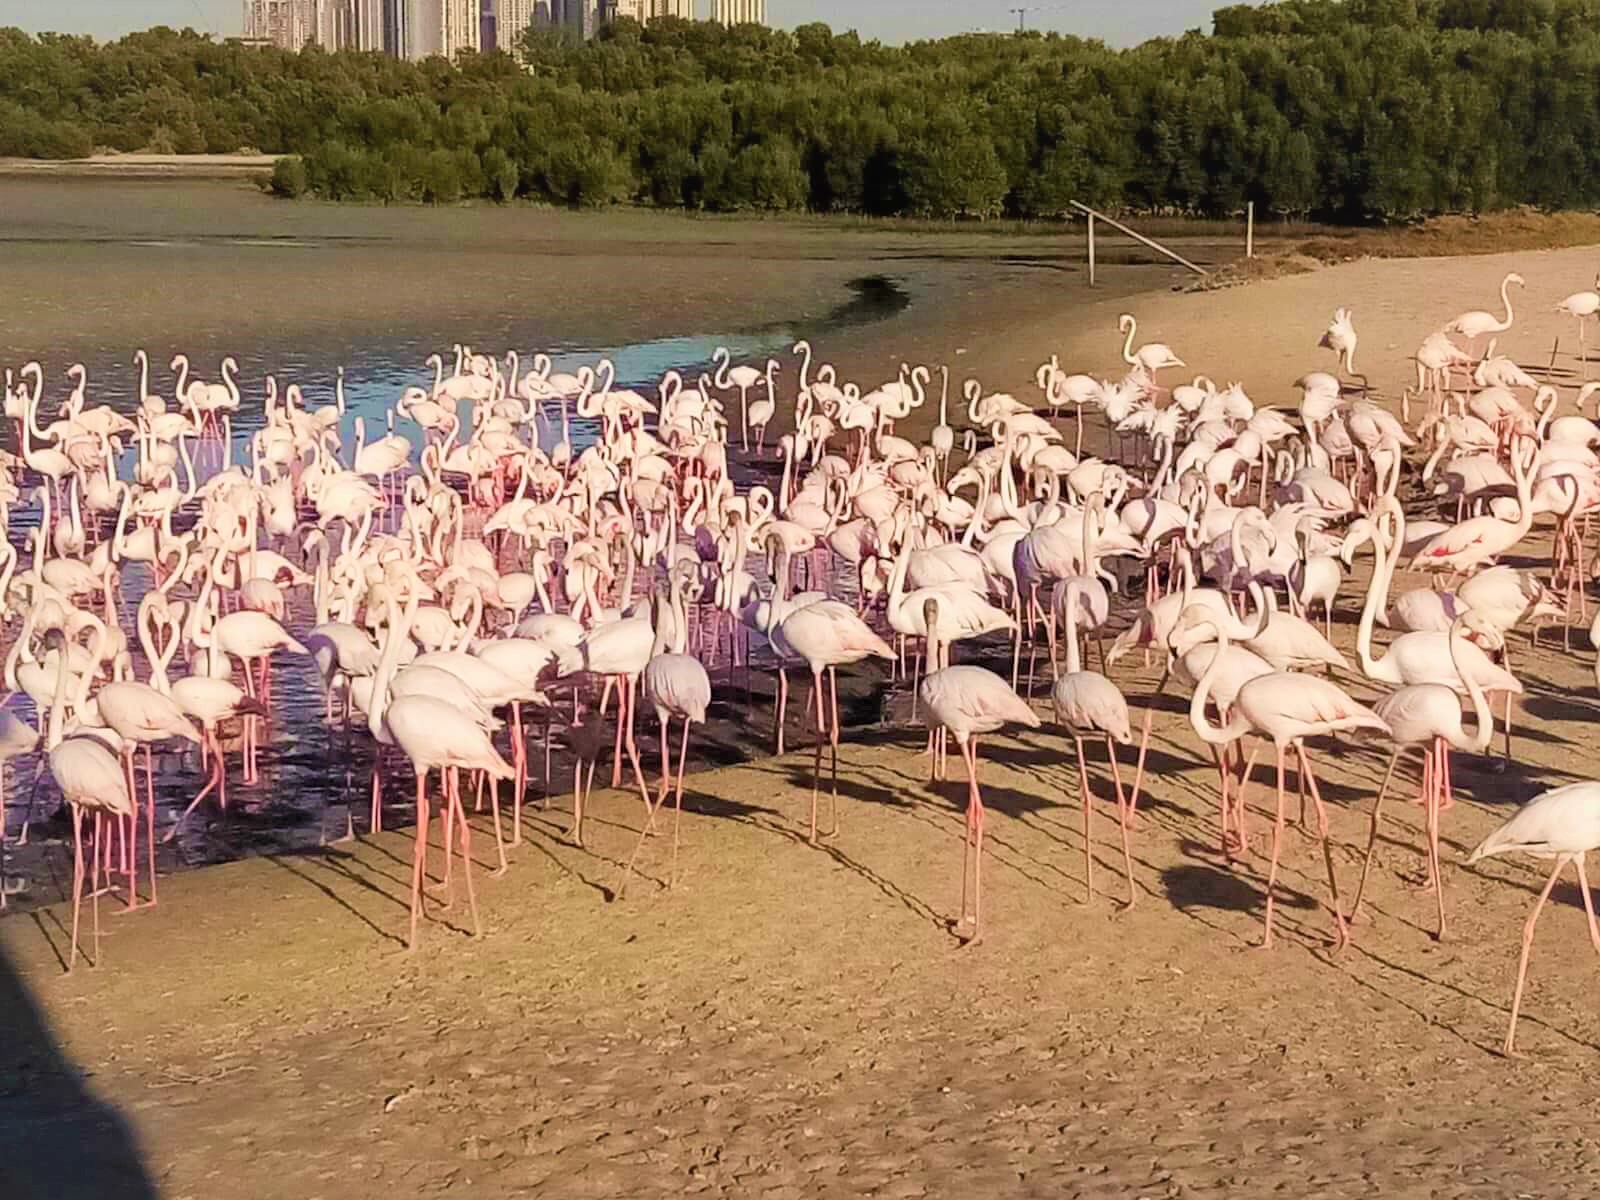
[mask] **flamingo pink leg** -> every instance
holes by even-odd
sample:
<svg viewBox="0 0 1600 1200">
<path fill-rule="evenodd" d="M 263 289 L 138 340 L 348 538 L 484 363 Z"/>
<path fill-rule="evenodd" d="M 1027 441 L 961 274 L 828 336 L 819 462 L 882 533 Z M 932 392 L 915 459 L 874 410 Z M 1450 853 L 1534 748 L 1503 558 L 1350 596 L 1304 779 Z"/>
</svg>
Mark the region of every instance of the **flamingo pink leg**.
<svg viewBox="0 0 1600 1200">
<path fill-rule="evenodd" d="M 472 868 L 471 831 L 461 800 L 458 768 L 452 766 L 449 770 L 450 778 L 450 799 L 460 831 L 460 853 L 462 857 L 466 888 L 472 920 L 472 936 L 480 939 L 482 935 L 482 927 L 476 899 Z"/>
<path fill-rule="evenodd" d="M 1326 808 L 1320 794 L 1320 789 L 1303 742 L 1297 742 L 1296 747 L 1302 772 L 1306 780 L 1317 816 L 1319 838 L 1321 842 L 1329 884 L 1336 929 L 1336 948 L 1342 948 L 1349 944 L 1349 937 L 1340 896 L 1333 856 Z"/>
<path fill-rule="evenodd" d="M 426 787 L 426 770 L 418 770 L 416 774 L 416 827 L 412 871 L 409 939 L 407 949 L 413 952 L 417 945 L 419 919 L 423 909 L 423 884 L 429 823 Z"/>
<path fill-rule="evenodd" d="M 1137 899 L 1132 876 L 1132 868 L 1129 823 L 1131 812 L 1131 805 L 1126 799 L 1121 779 L 1115 744 L 1109 734 L 1105 739 L 1117 800 L 1121 839 L 1125 865 L 1125 871 L 1129 894 L 1128 907 L 1133 907 Z"/>
<path fill-rule="evenodd" d="M 1370 820 L 1369 837 L 1357 890 L 1348 919 L 1350 923 L 1356 922 L 1361 914 L 1361 905 L 1375 853 L 1375 846 L 1380 825 L 1382 807 L 1404 747 L 1396 747 L 1390 758 L 1383 781 L 1375 800 Z"/>
<path fill-rule="evenodd" d="M 977 778 L 976 758 L 977 746 L 976 738 L 969 737 L 961 747 L 963 759 L 967 769 L 969 792 L 965 831 L 961 911 L 956 927 L 957 936 L 969 946 L 981 942 L 981 871 L 984 810 Z M 969 863 L 972 882 L 972 929 L 970 935 L 966 933 Z"/>
<path fill-rule="evenodd" d="M 71 972 L 75 964 L 78 952 L 81 903 L 84 889 L 84 879 L 85 871 L 83 845 L 82 820 L 83 815 L 81 807 L 76 802 L 69 802 L 73 821 L 74 853 L 74 879 L 71 942 L 67 972 Z M 93 849 L 94 855 L 97 860 L 100 848 L 97 844 Z"/>
</svg>

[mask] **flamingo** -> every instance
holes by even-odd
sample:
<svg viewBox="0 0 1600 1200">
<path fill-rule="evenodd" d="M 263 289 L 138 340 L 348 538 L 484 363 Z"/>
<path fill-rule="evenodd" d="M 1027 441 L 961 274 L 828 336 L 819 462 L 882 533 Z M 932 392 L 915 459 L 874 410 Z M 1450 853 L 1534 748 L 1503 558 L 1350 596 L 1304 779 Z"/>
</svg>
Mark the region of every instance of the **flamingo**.
<svg viewBox="0 0 1600 1200">
<path fill-rule="evenodd" d="M 1127 313 L 1119 315 L 1118 331 L 1126 335 L 1122 355 L 1124 363 L 1152 374 L 1163 368 L 1180 367 L 1186 365 L 1165 343 L 1145 343 L 1137 351 L 1133 350 L 1133 341 L 1136 335 L 1137 323 L 1133 316 Z"/>
<path fill-rule="evenodd" d="M 1344 373 L 1354 377 L 1353 358 L 1358 339 L 1349 308 L 1339 307 L 1318 344 L 1334 352 L 1337 360 L 1342 363 Z"/>
<path fill-rule="evenodd" d="M 1567 296 L 1555 305 L 1554 311 L 1573 317 L 1577 323 L 1580 348 L 1580 359 L 1586 376 L 1587 362 L 1585 332 L 1585 322 L 1600 313 L 1600 276 L 1596 276 L 1596 290 L 1576 292 Z"/>
<path fill-rule="evenodd" d="M 1500 288 L 1500 295 L 1506 316 L 1503 321 L 1485 310 L 1471 310 L 1458 315 L 1444 326 L 1442 332 L 1460 334 L 1468 340 L 1469 346 L 1478 338 L 1487 334 L 1504 332 L 1512 326 L 1514 315 L 1508 289 L 1511 284 L 1525 287 L 1525 281 L 1519 273 L 1511 272 L 1503 278 Z"/>
<path fill-rule="evenodd" d="M 1215 659 L 1221 661 L 1213 678 L 1209 698 L 1224 719 L 1231 709 L 1240 688 L 1251 679 L 1273 673 L 1275 667 L 1245 646 L 1230 643 L 1224 647 L 1207 639 L 1207 633 L 1194 629 L 1191 609 L 1206 610 L 1187 604 L 1166 642 L 1169 652 L 1168 667 L 1156 689 L 1157 696 L 1164 691 L 1168 675 L 1174 676 L 1193 690 Z M 1213 750 L 1214 761 L 1219 773 L 1219 822 L 1221 851 L 1229 859 L 1248 850 L 1243 806 L 1230 803 L 1231 779 L 1229 746 Z M 1147 738 L 1151 708 L 1147 708 L 1146 733 Z"/>
<path fill-rule="evenodd" d="M 994 732 L 1011 723 L 1038 729 L 1041 718 L 998 675 L 978 666 L 960 665 L 947 667 L 925 676 L 918 690 L 929 728 L 942 728 L 955 738 L 966 766 L 969 788 L 966 812 L 961 909 L 953 928 L 958 938 L 972 946 L 981 941 L 981 855 L 985 812 L 977 775 L 978 736 Z M 938 661 L 938 611 L 926 611 L 925 622 L 934 635 L 929 661 Z M 968 927 L 968 874 L 972 879 L 972 908 Z M 937 599 L 929 598 L 926 608 L 936 610 Z"/>
<path fill-rule="evenodd" d="M 634 735 L 634 692 L 641 673 L 649 662 L 654 645 L 654 632 L 649 616 L 633 615 L 598 626 L 581 639 L 576 646 L 559 650 L 558 676 L 564 678 L 582 671 L 605 677 L 608 683 L 616 682 L 618 693 L 617 731 L 614 744 L 612 787 L 620 786 L 622 753 L 625 746 L 646 809 L 647 821 L 653 810 L 643 776 Z M 574 823 L 571 835 L 575 845 L 582 845 L 582 797 L 581 793 L 574 796 Z"/>
<path fill-rule="evenodd" d="M 1093 859 L 1090 831 L 1091 797 L 1084 751 L 1084 736 L 1098 735 L 1104 739 L 1115 787 L 1129 897 L 1127 906 L 1132 907 L 1136 897 L 1132 877 L 1128 824 L 1128 812 L 1117 763 L 1116 744 L 1130 745 L 1132 738 L 1127 702 L 1118 687 L 1102 674 L 1082 669 L 1076 629 L 1077 614 L 1084 581 L 1074 577 L 1065 584 L 1065 619 L 1064 628 L 1066 671 L 1056 680 L 1051 694 L 1056 720 L 1070 732 L 1076 748 L 1084 829 L 1086 882 L 1089 900 L 1093 898 Z"/>
<path fill-rule="evenodd" d="M 1482 615 L 1469 611 L 1456 618 L 1448 635 L 1452 667 L 1465 683 L 1475 716 L 1475 735 L 1469 738 L 1463 729 L 1461 703 L 1454 689 L 1434 682 L 1405 686 L 1378 702 L 1373 710 L 1389 724 L 1395 746 L 1373 808 L 1367 848 L 1350 918 L 1356 921 L 1375 852 L 1382 806 L 1400 756 L 1414 745 L 1423 751 L 1422 799 L 1425 807 L 1428 873 L 1436 894 L 1438 915 L 1437 941 L 1444 939 L 1446 926 L 1438 836 L 1440 811 L 1448 805 L 1451 787 L 1450 748 L 1482 754 L 1488 747 L 1493 735 L 1492 714 L 1475 673 L 1464 662 L 1463 648 L 1473 644 L 1466 639 L 1469 631 L 1499 642 L 1499 632 Z"/>
<path fill-rule="evenodd" d="M 802 659 L 811 671 L 816 702 L 817 739 L 815 749 L 809 840 L 814 845 L 817 840 L 817 812 L 823 740 L 829 741 L 832 762 L 831 827 L 826 836 L 833 837 L 838 831 L 837 794 L 838 730 L 837 667 L 857 663 L 871 656 L 894 662 L 895 652 L 847 605 L 833 600 L 821 600 L 796 609 L 768 629 L 769 640 L 781 657 Z M 823 683 L 823 671 L 828 673 L 832 720 L 830 725 Z"/>
<path fill-rule="evenodd" d="M 726 347 L 717 347 L 712 359 L 716 365 L 715 386 L 725 390 L 731 387 L 737 387 L 740 393 L 741 407 L 741 442 L 744 452 L 749 453 L 748 437 L 750 421 L 748 397 L 750 389 L 763 379 L 763 374 L 747 364 L 731 368 L 731 351 Z"/>
<path fill-rule="evenodd" d="M 1531 461 L 1537 447 L 1530 440 L 1527 454 L 1519 446 L 1512 449 L 1512 463 L 1519 513 L 1516 520 L 1508 521 L 1492 515 L 1472 517 L 1427 540 L 1414 555 L 1411 562 L 1412 568 L 1469 570 L 1509 551 L 1531 531 L 1533 516 L 1531 497 Z"/>
<path fill-rule="evenodd" d="M 56 686 L 48 717 L 45 741 L 49 768 L 63 798 L 72 810 L 74 847 L 74 880 L 71 946 L 66 970 L 70 973 L 77 960 L 81 906 L 84 890 L 83 818 L 86 811 L 94 814 L 95 830 L 90 887 L 93 914 L 94 964 L 100 963 L 100 939 L 98 871 L 105 817 L 133 822 L 135 809 L 128 781 L 116 756 L 100 740 L 88 735 L 63 737 L 63 723 L 71 676 L 63 635 L 54 629 L 45 638 L 58 649 Z M 79 695 L 87 691 L 86 681 Z"/>
<path fill-rule="evenodd" d="M 1524 927 L 1517 978 L 1513 996 L 1509 1027 L 1502 1051 L 1509 1057 L 1516 1056 L 1515 1036 L 1536 922 L 1562 870 L 1569 861 L 1574 864 L 1589 925 L 1591 942 L 1600 952 L 1600 933 L 1585 869 L 1586 853 L 1600 847 L 1600 782 L 1581 782 L 1552 789 L 1537 796 L 1472 850 L 1467 861 L 1470 866 L 1488 857 L 1517 851 L 1542 859 L 1553 859 L 1555 864 Z"/>
<path fill-rule="evenodd" d="M 1458 660 L 1465 665 L 1485 691 L 1505 691 L 1506 755 L 1509 759 L 1511 696 L 1523 693 L 1522 684 L 1509 671 L 1492 662 L 1480 647 L 1470 641 L 1453 651 L 1449 633 L 1426 630 L 1411 631 L 1392 641 L 1382 658 L 1373 658 L 1372 632 L 1376 614 L 1382 607 L 1399 549 L 1385 551 L 1381 535 L 1374 539 L 1375 566 L 1357 632 L 1357 651 L 1363 673 L 1376 682 L 1407 685 L 1437 683 L 1462 693 L 1469 689 L 1454 665 Z M 1388 498 L 1385 506 L 1392 512 L 1398 510 L 1398 503 Z"/>
<path fill-rule="evenodd" d="M 151 745 L 177 737 L 201 745 L 201 734 L 169 696 L 146 684 L 125 680 L 108 684 L 100 690 L 95 699 L 101 720 L 123 740 L 122 753 L 130 794 L 135 794 L 133 757 L 139 744 L 144 745 L 146 788 L 145 808 L 148 844 L 149 903 L 142 906 L 138 903 L 136 880 L 130 879 L 128 908 L 153 907 L 157 902 L 156 892 L 153 771 Z"/>
<path fill-rule="evenodd" d="M 428 838 L 429 814 L 426 780 L 430 770 L 439 769 L 445 805 L 442 816 L 446 827 L 446 855 L 451 821 L 459 828 L 461 854 L 475 937 L 482 935 L 472 876 L 471 833 L 460 799 L 458 770 L 482 770 L 496 781 L 515 778 L 515 769 L 498 754 L 484 729 L 460 709 L 436 697 L 421 695 L 390 696 L 390 685 L 398 664 L 400 644 L 407 636 L 419 602 L 420 589 L 412 585 L 402 611 L 393 585 L 386 596 L 388 622 L 368 715 L 369 730 L 378 741 L 398 746 L 411 762 L 416 776 L 416 831 L 412 869 L 408 950 L 413 952 L 417 946 Z"/>
<path fill-rule="evenodd" d="M 662 777 L 653 812 L 664 803 L 672 780 L 672 763 L 669 744 L 669 722 L 675 717 L 683 722 L 675 796 L 672 868 L 669 874 L 669 889 L 675 880 L 686 757 L 690 725 L 704 723 L 712 695 L 709 676 L 699 660 L 685 653 L 688 623 L 684 607 L 684 577 L 680 572 L 669 587 L 666 599 L 674 614 L 670 621 L 657 614 L 652 655 L 642 674 L 643 697 L 655 708 L 660 728 L 662 759 Z M 620 898 L 650 827 L 647 821 L 626 869 L 622 885 L 617 889 Z"/>
<path fill-rule="evenodd" d="M 941 478 L 948 473 L 948 459 L 954 448 L 954 431 L 948 423 L 949 366 L 943 364 L 940 368 L 941 374 L 941 391 L 938 423 L 931 432 L 930 441 L 940 468 Z"/>
<path fill-rule="evenodd" d="M 1372 710 L 1354 700 L 1327 679 L 1290 672 L 1276 672 L 1251 679 L 1239 688 L 1228 724 L 1220 728 L 1210 724 L 1204 709 L 1223 657 L 1219 651 L 1191 697 L 1190 723 L 1201 740 L 1221 747 L 1252 731 L 1273 741 L 1276 756 L 1277 792 L 1273 838 L 1266 899 L 1264 948 L 1272 945 L 1275 892 L 1285 815 L 1284 766 L 1285 750 L 1293 746 L 1317 812 L 1319 837 L 1322 842 L 1336 926 L 1336 944 L 1341 947 L 1349 942 L 1328 835 L 1328 818 L 1304 745 L 1304 737 L 1365 728 L 1388 734 L 1388 724 Z M 1187 623 L 1196 628 L 1209 627 L 1220 648 L 1228 647 L 1227 635 L 1211 614 L 1203 610 Z M 1240 790 L 1248 783 L 1249 765 Z"/>
<path fill-rule="evenodd" d="M 757 453 L 763 452 L 766 428 L 776 413 L 776 400 L 774 374 L 780 364 L 775 360 L 769 358 L 763 378 L 766 386 L 766 396 L 755 400 L 748 407 L 748 422 L 757 432 Z"/>
</svg>

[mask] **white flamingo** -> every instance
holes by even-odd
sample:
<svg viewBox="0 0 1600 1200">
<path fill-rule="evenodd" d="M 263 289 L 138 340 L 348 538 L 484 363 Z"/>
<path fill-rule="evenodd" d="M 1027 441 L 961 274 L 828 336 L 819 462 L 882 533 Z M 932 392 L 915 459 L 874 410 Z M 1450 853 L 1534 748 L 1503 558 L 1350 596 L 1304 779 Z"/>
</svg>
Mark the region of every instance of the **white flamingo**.
<svg viewBox="0 0 1600 1200">
<path fill-rule="evenodd" d="M 1600 924 L 1596 917 L 1585 868 L 1586 854 L 1600 847 L 1600 782 L 1581 782 L 1546 791 L 1522 807 L 1512 818 L 1482 841 L 1469 855 L 1468 865 L 1498 854 L 1519 852 L 1543 859 L 1555 859 L 1553 868 L 1525 924 L 1509 1025 L 1502 1051 L 1508 1056 L 1515 1056 L 1515 1034 L 1537 920 L 1563 868 L 1570 862 L 1575 866 L 1593 945 L 1600 952 Z"/>
<path fill-rule="evenodd" d="M 961 909 L 953 928 L 958 937 L 969 944 L 977 944 L 982 937 L 981 862 L 985 811 L 977 776 L 978 736 L 992 733 L 1011 723 L 1037 729 L 1042 721 L 1002 678 L 981 667 L 959 664 L 928 674 L 918 688 L 929 728 L 942 728 L 955 738 L 967 769 L 968 787 L 965 827 Z M 929 627 L 938 630 L 937 612 L 924 616 Z M 969 926 L 968 883 L 970 873 L 972 904 Z M 938 651 L 936 635 L 930 658 L 935 658 Z"/>
<path fill-rule="evenodd" d="M 1076 627 L 1077 614 L 1083 583 L 1075 577 L 1066 583 L 1065 623 L 1064 628 L 1066 671 L 1056 679 L 1052 692 L 1052 704 L 1058 724 L 1064 725 L 1075 742 L 1084 826 L 1086 884 L 1089 900 L 1093 898 L 1093 859 L 1090 824 L 1091 795 L 1084 751 L 1084 736 L 1100 736 L 1105 742 L 1115 789 L 1129 897 L 1127 906 L 1132 907 L 1136 897 L 1132 876 L 1128 823 L 1129 804 L 1122 787 L 1115 746 L 1128 745 L 1133 741 L 1126 699 L 1116 685 L 1101 673 L 1082 670 Z M 1136 804 L 1138 785 L 1136 780 L 1133 798 Z"/>
</svg>

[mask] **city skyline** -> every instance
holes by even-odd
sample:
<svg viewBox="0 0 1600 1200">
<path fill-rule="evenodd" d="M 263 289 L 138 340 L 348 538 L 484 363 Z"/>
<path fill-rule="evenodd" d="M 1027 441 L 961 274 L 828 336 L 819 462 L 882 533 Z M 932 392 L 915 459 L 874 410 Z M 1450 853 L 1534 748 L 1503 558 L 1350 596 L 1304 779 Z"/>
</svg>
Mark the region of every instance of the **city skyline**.
<svg viewBox="0 0 1600 1200">
<path fill-rule="evenodd" d="M 1121 47 L 1157 36 L 1176 35 L 1194 27 L 1209 31 L 1211 12 L 1225 0 L 1051 0 L 1027 7 L 1026 0 L 875 0 L 869 7 L 846 0 L 767 0 L 768 21 L 779 29 L 822 20 L 837 30 L 857 29 L 863 37 L 895 42 L 942 36 L 982 29 L 1001 31 L 1017 28 L 1016 8 L 1024 6 L 1026 27 L 1100 38 Z M 50 31 L 112 38 L 155 25 L 190 26 L 221 38 L 243 33 L 241 0 L 120 0 L 114 5 L 102 0 L 0 0 L 0 26 L 16 25 L 31 33 Z M 694 0 L 697 18 L 709 18 L 711 0 Z"/>
</svg>

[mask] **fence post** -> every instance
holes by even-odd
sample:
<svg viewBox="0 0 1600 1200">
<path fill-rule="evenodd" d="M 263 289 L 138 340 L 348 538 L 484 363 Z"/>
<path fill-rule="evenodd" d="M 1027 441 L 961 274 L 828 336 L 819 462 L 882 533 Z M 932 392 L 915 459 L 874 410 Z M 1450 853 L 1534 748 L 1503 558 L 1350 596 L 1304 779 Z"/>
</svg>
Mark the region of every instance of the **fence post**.
<svg viewBox="0 0 1600 1200">
<path fill-rule="evenodd" d="M 1092 213 L 1088 215 L 1087 226 L 1088 270 L 1089 283 L 1091 287 L 1095 286 L 1096 277 L 1095 217 Z"/>
<path fill-rule="evenodd" d="M 1247 259 L 1253 258 L 1253 240 L 1254 206 L 1253 201 L 1247 201 L 1247 240 L 1246 253 Z"/>
<path fill-rule="evenodd" d="M 1100 213 L 1077 201 L 1069 201 L 1071 207 L 1085 214 L 1089 219 L 1089 243 L 1092 268 L 1093 258 L 1095 220 L 1102 221 L 1134 240 L 1155 250 L 1184 267 L 1201 276 L 1209 274 L 1206 270 L 1159 243 L 1132 229 L 1116 219 Z M 1091 283 L 1093 279 L 1093 272 L 1091 268 Z"/>
</svg>

